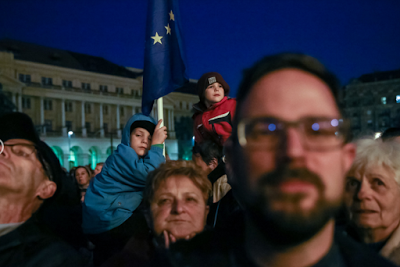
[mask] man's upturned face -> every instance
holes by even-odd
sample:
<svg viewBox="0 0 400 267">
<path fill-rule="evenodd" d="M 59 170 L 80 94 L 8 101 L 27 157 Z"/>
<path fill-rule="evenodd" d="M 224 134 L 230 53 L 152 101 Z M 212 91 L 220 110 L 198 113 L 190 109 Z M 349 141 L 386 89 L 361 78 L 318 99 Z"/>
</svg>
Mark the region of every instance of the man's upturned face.
<svg viewBox="0 0 400 267">
<path fill-rule="evenodd" d="M 269 236 L 272 242 L 283 245 L 307 240 L 319 230 L 332 218 L 334 213 L 340 205 L 344 187 L 344 177 L 353 160 L 354 147 L 349 144 L 325 151 L 319 151 L 311 150 L 304 145 L 304 140 L 299 128 L 288 127 L 278 143 L 273 148 L 247 147 L 236 147 L 231 155 L 233 172 L 240 176 L 235 178 L 239 182 L 238 193 L 240 199 L 245 205 L 254 223 Z M 306 72 L 295 69 L 282 69 L 268 74 L 260 79 L 252 88 L 244 103 L 240 118 L 271 117 L 288 122 L 292 122 L 307 118 L 325 117 L 330 118 L 339 118 L 340 114 L 329 88 L 322 80 Z"/>
<path fill-rule="evenodd" d="M 45 174 L 42 166 L 36 155 L 36 151 L 33 146 L 33 142 L 23 139 L 10 139 L 5 142 L 5 147 L 3 152 L 0 156 L 0 194 L 3 196 L 9 195 L 10 199 L 14 199 L 20 201 L 25 200 L 29 202 L 39 197 L 44 199 L 50 197 L 54 192 L 49 196 L 43 194 L 42 191 L 46 184 L 51 183 L 53 187 L 56 187 L 54 183 L 49 181 Z M 18 146 L 14 147 L 14 152 L 13 153 L 11 147 L 6 145 L 12 145 L 14 144 L 21 144 L 26 146 Z M 27 155 L 25 152 L 33 151 L 31 154 Z M 18 156 L 14 153 L 17 152 Z"/>
</svg>

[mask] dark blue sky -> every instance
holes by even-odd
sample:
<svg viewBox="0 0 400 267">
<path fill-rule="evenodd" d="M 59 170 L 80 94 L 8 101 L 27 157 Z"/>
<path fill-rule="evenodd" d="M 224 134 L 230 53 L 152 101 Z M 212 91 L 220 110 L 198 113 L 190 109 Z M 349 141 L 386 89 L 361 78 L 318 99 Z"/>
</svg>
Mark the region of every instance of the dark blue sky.
<svg viewBox="0 0 400 267">
<path fill-rule="evenodd" d="M 400 69 L 400 0 L 338 0 L 332 1 L 310 0 L 276 0 L 180 0 L 181 23 L 189 77 L 197 80 L 204 72 L 213 71 L 220 72 L 231 87 L 231 95 L 235 95 L 243 69 L 249 66 L 264 55 L 287 51 L 302 52 L 317 57 L 338 75 L 343 84 L 347 83 L 350 79 L 370 72 Z M 147 8 L 147 0 L 80 1 L 74 0 L 6 0 L 1 2 L 0 19 L 0 38 L 9 38 L 82 53 L 103 57 L 119 65 L 143 68 L 145 27 Z"/>
</svg>

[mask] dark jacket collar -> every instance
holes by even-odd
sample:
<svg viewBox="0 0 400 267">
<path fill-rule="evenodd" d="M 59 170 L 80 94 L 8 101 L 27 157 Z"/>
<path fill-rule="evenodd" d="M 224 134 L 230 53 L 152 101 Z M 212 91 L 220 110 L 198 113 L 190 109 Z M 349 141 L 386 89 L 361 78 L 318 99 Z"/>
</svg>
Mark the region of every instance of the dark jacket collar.
<svg viewBox="0 0 400 267">
<path fill-rule="evenodd" d="M 209 172 L 208 178 L 211 182 L 213 184 L 222 176 L 226 174 L 225 167 L 225 163 L 221 161 L 215 169 L 210 173 Z"/>
<path fill-rule="evenodd" d="M 36 214 L 33 214 L 32 217 L 22 224 L 17 228 L 3 236 L 0 237 L 0 251 L 5 250 L 9 248 L 17 246 L 21 244 L 31 242 L 37 239 L 40 235 L 40 233 L 44 230 L 37 224 L 38 220 Z"/>
<path fill-rule="evenodd" d="M 201 102 L 201 101 L 193 105 L 193 109 L 195 110 L 195 114 L 198 113 L 202 113 L 207 110 L 211 110 L 216 108 L 221 105 L 229 99 L 231 99 L 230 98 L 226 96 L 219 102 L 214 104 L 208 108 L 207 108 L 203 102 Z"/>
</svg>

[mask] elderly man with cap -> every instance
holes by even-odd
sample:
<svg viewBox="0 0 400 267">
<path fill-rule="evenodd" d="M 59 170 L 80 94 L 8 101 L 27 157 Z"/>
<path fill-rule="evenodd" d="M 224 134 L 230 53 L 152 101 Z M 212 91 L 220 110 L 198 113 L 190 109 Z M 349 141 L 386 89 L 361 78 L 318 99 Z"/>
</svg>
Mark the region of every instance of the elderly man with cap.
<svg viewBox="0 0 400 267">
<path fill-rule="evenodd" d="M 75 250 L 59 238 L 53 235 L 40 220 L 38 215 L 44 202 L 53 200 L 59 192 L 62 171 L 58 160 L 50 147 L 40 140 L 35 130 L 32 120 L 26 115 L 22 113 L 9 113 L 0 117 L 0 249 L 0 266 L 81 266 L 81 258 Z"/>
</svg>

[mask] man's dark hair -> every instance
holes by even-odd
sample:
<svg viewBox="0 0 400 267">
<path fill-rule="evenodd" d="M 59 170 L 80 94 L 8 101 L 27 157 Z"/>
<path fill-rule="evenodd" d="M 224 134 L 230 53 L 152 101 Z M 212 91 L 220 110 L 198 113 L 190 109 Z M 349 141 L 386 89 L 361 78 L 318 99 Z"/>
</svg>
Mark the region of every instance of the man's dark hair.
<svg viewBox="0 0 400 267">
<path fill-rule="evenodd" d="M 200 154 L 200 155 L 202 159 L 207 165 L 211 164 L 211 163 L 214 158 L 217 159 L 218 163 L 222 160 L 223 152 L 223 150 L 221 146 L 215 142 L 211 140 L 207 140 L 203 142 L 194 146 L 192 150 L 194 154 Z"/>
<path fill-rule="evenodd" d="M 400 136 L 400 128 L 396 127 L 392 127 L 387 129 L 382 133 L 381 138 L 383 142 L 384 140 L 384 142 L 394 138 Z"/>
<path fill-rule="evenodd" d="M 339 82 L 335 75 L 327 70 L 318 60 L 308 55 L 292 53 L 284 53 L 276 55 L 267 56 L 258 61 L 254 65 L 243 72 L 243 78 L 238 90 L 236 97 L 237 100 L 236 115 L 233 122 L 233 140 L 237 140 L 237 125 L 240 120 L 241 109 L 254 84 L 260 80 L 261 78 L 270 73 L 277 70 L 291 68 L 299 69 L 314 75 L 319 78 L 328 85 L 334 97 L 336 103 L 339 109 L 338 100 Z"/>
</svg>

